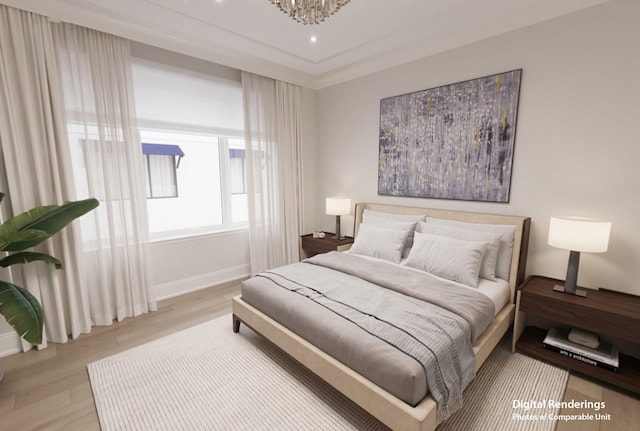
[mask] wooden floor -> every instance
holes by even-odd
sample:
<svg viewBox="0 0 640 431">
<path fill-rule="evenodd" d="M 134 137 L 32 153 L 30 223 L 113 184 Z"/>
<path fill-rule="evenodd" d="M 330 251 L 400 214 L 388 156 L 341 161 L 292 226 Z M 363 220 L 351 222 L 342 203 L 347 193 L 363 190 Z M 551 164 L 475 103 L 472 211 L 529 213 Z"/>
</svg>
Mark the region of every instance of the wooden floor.
<svg viewBox="0 0 640 431">
<path fill-rule="evenodd" d="M 128 319 L 109 327 L 95 327 L 91 333 L 65 344 L 51 344 L 45 350 L 22 353 L 0 358 L 0 363 L 5 375 L 0 385 L 0 430 L 25 431 L 32 430 L 99 431 L 99 425 L 86 368 L 86 364 L 231 312 L 231 298 L 240 293 L 239 283 L 231 283 L 163 301 L 158 304 L 158 311 L 136 318 Z M 230 318 L 228 330 L 232 331 L 232 323 Z"/>
<path fill-rule="evenodd" d="M 635 431 L 640 430 L 640 397 L 616 389 L 610 386 L 604 386 L 595 381 L 583 376 L 571 375 L 565 393 L 565 401 L 574 401 L 604 402 L 605 408 L 597 412 L 592 408 L 583 409 L 577 408 L 563 409 L 559 414 L 566 415 L 580 415 L 581 413 L 593 415 L 593 419 L 585 421 L 558 421 L 555 431 Z"/>
<path fill-rule="evenodd" d="M 200 291 L 161 302 L 158 311 L 133 319 L 128 319 L 109 327 L 96 327 L 92 332 L 66 344 L 52 344 L 44 351 L 32 351 L 0 358 L 0 364 L 6 375 L 0 386 L 0 430 L 26 431 L 30 430 L 99 431 L 99 425 L 86 368 L 86 364 L 184 329 L 230 312 L 230 299 L 239 293 L 239 282 Z M 606 407 L 605 412 L 612 414 L 610 421 L 559 423 L 555 431 L 599 431 L 614 430 L 618 431 L 635 430 L 640 422 L 640 399 L 580 377 L 571 376 L 565 396 L 566 401 L 574 400 L 605 401 Z"/>
</svg>

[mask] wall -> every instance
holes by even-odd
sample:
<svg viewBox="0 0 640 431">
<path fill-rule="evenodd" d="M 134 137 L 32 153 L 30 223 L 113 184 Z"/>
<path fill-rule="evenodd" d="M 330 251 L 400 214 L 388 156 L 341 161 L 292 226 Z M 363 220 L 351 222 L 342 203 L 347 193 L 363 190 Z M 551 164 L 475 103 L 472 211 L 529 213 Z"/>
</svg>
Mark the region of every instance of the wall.
<svg viewBox="0 0 640 431">
<path fill-rule="evenodd" d="M 157 297 L 160 300 L 219 284 L 246 276 L 250 274 L 249 259 L 249 242 L 247 230 L 239 230 L 178 239 L 152 243 L 150 247 L 150 257 L 153 270 L 153 283 Z"/>
<path fill-rule="evenodd" d="M 588 287 L 604 287 L 640 295 L 640 241 L 640 200 L 638 196 L 640 148 L 637 127 L 640 116 L 640 60 L 637 43 L 640 38 L 640 3 L 635 0 L 618 0 L 599 6 L 325 89 L 318 91 L 317 126 L 318 183 L 316 200 L 319 209 L 325 195 L 348 195 L 353 200 L 532 216 L 532 228 L 527 273 L 564 278 L 569 252 L 547 246 L 548 222 L 551 215 L 579 215 L 610 219 L 613 223 L 608 253 L 582 255 L 579 282 Z M 382 197 L 377 195 L 379 101 L 384 98 L 510 70 L 523 68 L 510 199 L 508 204 L 478 203 L 428 199 Z M 331 229 L 332 219 L 325 215 L 314 228 Z"/>
</svg>

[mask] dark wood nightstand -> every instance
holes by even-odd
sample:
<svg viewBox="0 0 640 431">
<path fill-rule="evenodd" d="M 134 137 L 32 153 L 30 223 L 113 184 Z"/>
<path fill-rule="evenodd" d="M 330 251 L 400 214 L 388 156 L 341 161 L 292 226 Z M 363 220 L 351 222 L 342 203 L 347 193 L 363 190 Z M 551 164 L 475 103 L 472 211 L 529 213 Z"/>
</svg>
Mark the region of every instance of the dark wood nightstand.
<svg viewBox="0 0 640 431">
<path fill-rule="evenodd" d="M 640 296 L 631 295 L 603 289 L 597 290 L 588 290 L 588 296 L 584 298 L 553 291 L 553 285 L 558 284 L 562 285 L 564 281 L 538 276 L 532 276 L 526 280 L 517 292 L 515 317 L 512 344 L 512 349 L 529 354 L 633 392 L 640 395 L 640 360 L 621 353 L 619 370 L 615 372 L 591 365 L 544 348 L 542 341 L 546 333 L 546 329 L 526 325 L 527 315 L 551 320 L 556 327 L 579 328 L 628 343 L 634 346 L 640 346 Z"/>
<path fill-rule="evenodd" d="M 345 251 L 349 249 L 353 243 L 353 238 L 347 237 L 341 240 L 337 240 L 332 238 L 335 234 L 327 232 L 325 234 L 325 238 L 313 238 L 313 234 L 301 235 L 301 246 L 300 255 L 301 259 L 307 258 L 315 255 L 332 251 Z"/>
</svg>

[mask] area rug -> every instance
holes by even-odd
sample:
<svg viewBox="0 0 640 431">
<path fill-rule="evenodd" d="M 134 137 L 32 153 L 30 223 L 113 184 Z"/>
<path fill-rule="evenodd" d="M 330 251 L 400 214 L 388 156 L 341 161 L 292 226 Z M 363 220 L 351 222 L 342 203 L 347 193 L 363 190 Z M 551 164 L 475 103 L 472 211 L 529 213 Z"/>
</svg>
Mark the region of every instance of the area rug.
<svg viewBox="0 0 640 431">
<path fill-rule="evenodd" d="M 561 402 L 563 399 L 569 375 L 567 370 L 521 354 L 510 352 L 509 337 L 505 337 L 488 358 L 464 393 L 464 406 L 438 427 L 437 431 L 484 430 L 525 431 L 553 431 L 556 427 L 554 416 L 561 410 L 550 404 L 550 400 Z"/>
<path fill-rule="evenodd" d="M 243 324 L 238 335 L 231 331 L 231 316 L 224 316 L 91 364 L 87 366 L 102 431 L 150 430 L 387 430 L 385 426 Z M 482 429 L 505 430 L 553 430 L 556 422 L 513 419 L 513 413 L 524 412 L 520 401 L 562 399 L 568 372 L 519 354 L 511 355 L 505 345 L 500 345 L 493 353 L 465 393 L 465 407 L 440 427 L 439 431 Z M 528 409 L 530 415 L 537 410 Z"/>
</svg>

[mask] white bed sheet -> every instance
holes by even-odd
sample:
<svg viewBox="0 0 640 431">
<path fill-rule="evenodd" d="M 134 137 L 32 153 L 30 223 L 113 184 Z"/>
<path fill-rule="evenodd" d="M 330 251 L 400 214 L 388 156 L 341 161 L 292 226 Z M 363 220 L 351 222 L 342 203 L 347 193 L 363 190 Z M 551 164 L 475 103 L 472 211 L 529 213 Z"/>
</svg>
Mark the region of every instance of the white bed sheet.
<svg viewBox="0 0 640 431">
<path fill-rule="evenodd" d="M 448 280 L 447 281 L 464 288 L 468 289 L 477 290 L 489 298 L 494 304 L 494 316 L 496 316 L 500 311 L 509 301 L 510 292 L 509 283 L 505 280 L 498 278 L 494 281 L 483 278 L 480 277 L 477 289 L 454 281 Z M 386 260 L 359 254 L 347 250 L 345 253 L 350 253 L 369 260 L 378 261 L 401 267 L 410 270 L 420 272 L 425 272 L 418 269 L 403 265 L 403 263 L 406 258 L 398 264 L 390 262 Z M 435 277 L 444 280 L 447 280 L 434 274 L 429 274 Z"/>
</svg>

